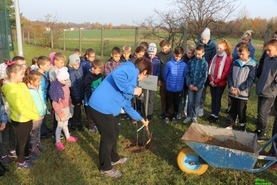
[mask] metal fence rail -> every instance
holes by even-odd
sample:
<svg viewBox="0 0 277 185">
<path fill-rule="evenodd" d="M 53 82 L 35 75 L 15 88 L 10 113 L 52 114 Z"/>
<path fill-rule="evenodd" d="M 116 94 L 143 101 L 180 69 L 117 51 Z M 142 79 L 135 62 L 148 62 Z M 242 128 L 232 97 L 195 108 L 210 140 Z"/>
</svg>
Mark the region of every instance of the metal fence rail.
<svg viewBox="0 0 277 185">
<path fill-rule="evenodd" d="M 10 59 L 10 51 L 12 46 L 10 30 L 9 17 L 7 11 L 7 4 L 6 0 L 2 0 L 4 1 L 0 1 L 0 63 L 4 61 L 4 59 Z"/>
</svg>

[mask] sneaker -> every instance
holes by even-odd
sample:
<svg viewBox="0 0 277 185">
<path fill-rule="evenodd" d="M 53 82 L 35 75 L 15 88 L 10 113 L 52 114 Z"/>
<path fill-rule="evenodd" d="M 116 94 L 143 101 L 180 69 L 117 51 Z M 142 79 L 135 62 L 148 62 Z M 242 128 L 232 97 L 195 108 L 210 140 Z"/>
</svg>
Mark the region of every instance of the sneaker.
<svg viewBox="0 0 277 185">
<path fill-rule="evenodd" d="M 32 168 L 34 165 L 35 164 L 31 162 L 26 160 L 24 163 L 18 163 L 17 166 L 18 169 L 28 168 Z"/>
<path fill-rule="evenodd" d="M 38 160 L 39 158 L 40 157 L 36 154 L 31 152 L 29 155 L 30 156 L 25 157 L 25 160 Z"/>
<path fill-rule="evenodd" d="M 192 120 L 193 123 L 198 123 L 197 118 L 195 117 L 193 117 Z"/>
<path fill-rule="evenodd" d="M 177 124 L 177 122 L 176 118 L 173 117 L 172 119 L 172 123 L 175 124 Z"/>
<path fill-rule="evenodd" d="M 170 123 L 169 122 L 169 118 L 167 117 L 165 117 L 164 122 L 166 124 Z"/>
<path fill-rule="evenodd" d="M 74 143 L 78 141 L 78 138 L 73 136 L 71 136 L 67 139 L 67 143 L 68 142 Z"/>
<path fill-rule="evenodd" d="M 11 151 L 9 155 L 8 153 L 8 157 L 13 158 L 17 158 L 16 152 L 15 151 Z"/>
<path fill-rule="evenodd" d="M 159 117 L 161 119 L 165 119 L 165 114 L 163 113 L 161 113 Z"/>
<path fill-rule="evenodd" d="M 128 158 L 124 157 L 122 158 L 121 158 L 116 162 L 111 162 L 111 166 L 112 164 L 113 166 L 119 164 L 123 164 L 128 161 Z"/>
<path fill-rule="evenodd" d="M 197 116 L 202 117 L 204 115 L 204 111 L 203 108 L 200 108 Z"/>
<path fill-rule="evenodd" d="M 116 178 L 118 178 L 122 176 L 122 173 L 114 168 L 110 169 L 112 170 L 102 171 L 104 170 L 99 171 L 101 172 L 101 174 L 111 177 Z"/>
<path fill-rule="evenodd" d="M 246 124 L 242 123 L 240 125 L 240 130 L 242 131 L 246 131 Z"/>
<path fill-rule="evenodd" d="M 59 142 L 55 144 L 57 150 L 62 151 L 66 148 L 64 146 L 63 143 Z"/>
<path fill-rule="evenodd" d="M 186 118 L 183 122 L 183 123 L 187 123 L 191 121 L 191 117 L 186 117 Z"/>
<path fill-rule="evenodd" d="M 10 160 L 9 156 L 6 155 L 6 156 L 3 157 L 3 155 L 1 160 L 2 162 L 2 163 L 7 165 L 11 164 L 11 158 Z"/>
<path fill-rule="evenodd" d="M 177 118 L 178 120 L 182 119 L 182 113 L 181 112 L 177 114 Z"/>
</svg>

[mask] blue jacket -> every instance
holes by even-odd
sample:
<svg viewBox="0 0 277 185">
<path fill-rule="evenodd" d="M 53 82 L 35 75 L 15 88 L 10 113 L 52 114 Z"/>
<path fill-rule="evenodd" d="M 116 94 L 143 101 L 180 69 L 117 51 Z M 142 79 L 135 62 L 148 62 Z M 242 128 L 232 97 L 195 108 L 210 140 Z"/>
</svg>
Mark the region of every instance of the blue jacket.
<svg viewBox="0 0 277 185">
<path fill-rule="evenodd" d="M 182 60 L 178 61 L 178 62 L 176 61 L 174 56 L 173 56 L 170 61 L 166 63 L 163 74 L 164 75 L 163 77 L 165 81 L 166 86 L 166 90 L 172 92 L 180 92 L 182 91 L 184 87 L 184 83 L 186 75 L 188 68 L 186 63 Z"/>
<path fill-rule="evenodd" d="M 133 119 L 139 121 L 143 119 L 138 113 L 131 105 L 131 99 L 133 98 L 134 90 L 137 85 L 137 81 L 139 72 L 138 68 L 130 61 L 128 61 L 121 64 L 121 65 L 111 72 L 95 90 L 91 96 L 89 100 L 88 105 L 99 112 L 105 114 L 111 114 L 114 116 L 120 115 L 121 108 L 123 108 L 128 115 Z"/>
<path fill-rule="evenodd" d="M 248 45 L 250 50 L 250 56 L 253 60 L 254 59 L 255 51 L 255 49 L 252 42 L 251 41 Z M 239 59 L 238 52 L 237 51 L 237 47 L 235 47 L 232 54 L 232 59 L 234 60 Z"/>
<path fill-rule="evenodd" d="M 6 123 L 7 125 L 8 120 L 8 116 L 5 110 L 4 101 L 3 101 L 1 93 L 0 94 L 0 126 L 2 123 Z"/>
<path fill-rule="evenodd" d="M 189 59 L 188 66 L 188 71 L 186 77 L 186 82 L 187 86 L 193 85 L 197 87 L 198 89 L 203 88 L 204 88 L 204 85 L 207 79 L 208 73 L 208 64 L 205 59 L 204 57 L 201 59 L 194 58 L 190 60 Z"/>
<path fill-rule="evenodd" d="M 29 85 L 28 84 L 28 88 L 32 97 L 37 108 L 38 112 L 40 116 L 45 116 L 46 114 L 46 112 L 47 108 L 43 98 L 43 93 L 41 89 L 40 88 L 36 89 Z"/>
<path fill-rule="evenodd" d="M 229 88 L 233 87 L 238 89 L 239 90 L 239 94 L 238 96 L 232 95 L 234 94 L 229 93 L 229 96 L 240 99 L 247 100 L 248 100 L 249 96 L 250 96 L 251 86 L 253 85 L 255 77 L 256 77 L 256 61 L 254 61 L 251 57 L 250 60 L 243 65 L 240 59 L 235 60 L 232 65 L 229 72 L 228 77 L 228 86 Z"/>
<path fill-rule="evenodd" d="M 80 65 L 77 71 L 73 68 L 68 66 L 68 71 L 71 83 L 70 91 L 70 95 L 72 100 L 72 103 L 75 104 L 81 103 L 84 98 L 84 84 L 83 69 L 81 65 Z"/>
<path fill-rule="evenodd" d="M 50 81 L 49 78 L 49 73 L 47 72 L 43 74 L 42 73 L 42 77 L 40 87 L 41 91 L 42 91 L 44 103 L 47 104 L 48 96 L 49 98 L 48 93 Z"/>
<path fill-rule="evenodd" d="M 82 59 L 80 63 L 80 67 L 81 66 L 83 71 L 83 75 L 86 76 L 86 75 L 89 71 L 90 69 L 91 71 L 91 66 L 92 68 L 91 63 L 91 62 L 85 59 Z"/>
<path fill-rule="evenodd" d="M 160 64 L 161 63 L 159 58 L 156 56 L 152 59 L 148 58 L 147 58 L 152 64 L 152 75 L 157 76 L 159 77 L 160 73 L 160 67 L 161 69 Z"/>
<path fill-rule="evenodd" d="M 205 52 L 204 57 L 207 63 L 209 64 L 211 60 L 216 53 L 216 44 L 214 40 L 212 39 L 211 38 L 207 44 L 203 44 L 200 38 L 196 44 L 197 46 L 199 45 L 203 45 L 204 47 Z"/>
</svg>

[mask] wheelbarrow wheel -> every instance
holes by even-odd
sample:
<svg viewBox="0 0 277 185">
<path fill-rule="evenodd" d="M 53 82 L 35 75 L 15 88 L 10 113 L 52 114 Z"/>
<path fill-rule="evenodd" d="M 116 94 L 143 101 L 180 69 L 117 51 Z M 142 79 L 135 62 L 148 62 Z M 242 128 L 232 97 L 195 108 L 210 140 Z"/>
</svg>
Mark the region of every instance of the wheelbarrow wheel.
<svg viewBox="0 0 277 185">
<path fill-rule="evenodd" d="M 185 147 L 180 150 L 177 157 L 177 163 L 179 167 L 182 171 L 187 173 L 190 174 L 202 175 L 203 174 L 207 171 L 209 165 L 205 163 L 204 163 L 203 159 L 198 156 L 191 148 L 187 147 Z"/>
</svg>

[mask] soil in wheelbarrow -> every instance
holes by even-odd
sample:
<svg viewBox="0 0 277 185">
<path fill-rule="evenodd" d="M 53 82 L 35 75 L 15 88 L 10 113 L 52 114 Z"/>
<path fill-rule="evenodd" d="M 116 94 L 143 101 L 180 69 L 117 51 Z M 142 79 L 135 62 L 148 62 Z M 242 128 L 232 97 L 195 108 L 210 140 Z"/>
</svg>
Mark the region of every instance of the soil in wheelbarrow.
<svg viewBox="0 0 277 185">
<path fill-rule="evenodd" d="M 133 142 L 129 141 L 131 140 L 125 139 L 127 140 L 122 141 L 123 147 L 129 150 L 129 151 L 133 153 L 137 153 L 144 152 L 144 151 L 149 149 L 150 148 L 150 144 L 146 145 L 146 147 L 143 143 L 137 142 L 139 143 Z"/>
<path fill-rule="evenodd" d="M 223 141 L 221 141 L 215 138 L 205 134 L 201 134 L 201 142 L 207 144 L 223 147 L 233 149 L 239 150 L 247 152 L 253 152 L 253 148 L 244 145 L 237 141 L 229 139 L 227 139 Z"/>
</svg>

